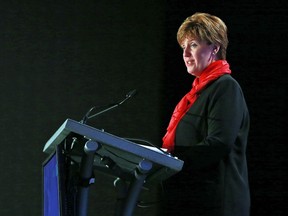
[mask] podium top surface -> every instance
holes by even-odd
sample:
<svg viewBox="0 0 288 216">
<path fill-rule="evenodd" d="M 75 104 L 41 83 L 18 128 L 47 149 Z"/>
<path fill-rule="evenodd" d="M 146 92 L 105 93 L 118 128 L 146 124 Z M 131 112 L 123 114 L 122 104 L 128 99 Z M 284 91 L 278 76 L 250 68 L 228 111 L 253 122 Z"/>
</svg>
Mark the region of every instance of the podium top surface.
<svg viewBox="0 0 288 216">
<path fill-rule="evenodd" d="M 106 155 L 110 157 L 122 166 L 123 169 L 127 169 L 129 173 L 135 165 L 144 159 L 150 161 L 154 164 L 156 164 L 154 174 L 159 173 L 161 169 L 163 171 L 161 173 L 165 172 L 166 178 L 178 172 L 182 169 L 184 162 L 173 156 L 166 154 L 162 152 L 158 149 L 154 147 L 140 145 L 120 137 L 116 136 L 82 123 L 76 121 L 71 119 L 67 119 L 58 129 L 46 143 L 44 147 L 43 152 L 49 154 L 53 152 L 58 144 L 62 143 L 67 136 L 71 133 L 79 134 L 84 137 L 88 140 L 92 140 L 97 142 L 97 143 L 101 144 L 100 153 L 106 156 Z M 99 161 L 95 160 L 96 167 Z"/>
</svg>

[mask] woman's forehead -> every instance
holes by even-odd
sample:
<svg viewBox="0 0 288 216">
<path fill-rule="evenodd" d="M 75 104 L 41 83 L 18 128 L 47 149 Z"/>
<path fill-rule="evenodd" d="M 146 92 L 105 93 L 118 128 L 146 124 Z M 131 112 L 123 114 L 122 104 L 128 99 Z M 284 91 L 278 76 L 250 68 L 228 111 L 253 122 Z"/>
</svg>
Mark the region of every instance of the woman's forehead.
<svg viewBox="0 0 288 216">
<path fill-rule="evenodd" d="M 182 38 L 181 43 L 184 43 L 189 42 L 187 43 L 195 41 L 199 42 L 202 40 L 198 39 L 200 38 L 194 35 L 186 35 L 186 36 Z"/>
</svg>

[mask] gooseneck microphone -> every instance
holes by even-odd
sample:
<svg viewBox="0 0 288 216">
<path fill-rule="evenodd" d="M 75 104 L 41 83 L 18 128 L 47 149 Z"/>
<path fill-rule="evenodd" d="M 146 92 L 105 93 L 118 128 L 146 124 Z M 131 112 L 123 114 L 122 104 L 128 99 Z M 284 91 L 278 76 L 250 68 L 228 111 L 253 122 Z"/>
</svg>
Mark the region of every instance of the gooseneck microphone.
<svg viewBox="0 0 288 216">
<path fill-rule="evenodd" d="M 84 116 L 80 122 L 80 123 L 85 124 L 86 124 L 88 120 L 102 114 L 103 113 L 104 113 L 121 105 L 136 94 L 137 90 L 136 89 L 129 91 L 125 96 L 125 98 L 120 101 L 121 102 L 115 103 L 108 105 L 108 108 L 105 109 L 92 115 L 89 114 L 96 108 L 95 106 L 89 109 L 89 110 Z"/>
</svg>

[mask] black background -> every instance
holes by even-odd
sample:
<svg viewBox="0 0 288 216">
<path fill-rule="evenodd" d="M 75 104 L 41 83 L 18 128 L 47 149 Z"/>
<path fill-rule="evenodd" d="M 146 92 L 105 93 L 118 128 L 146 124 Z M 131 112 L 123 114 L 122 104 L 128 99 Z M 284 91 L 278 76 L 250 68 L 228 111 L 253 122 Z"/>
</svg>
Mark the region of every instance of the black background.
<svg viewBox="0 0 288 216">
<path fill-rule="evenodd" d="M 287 72 L 285 68 L 287 60 L 287 1 L 275 1 L 267 3 L 260 1 L 242 1 L 234 2 L 221 0 L 207 1 L 200 0 L 190 1 L 163 0 L 155 1 L 132 0 L 122 1 L 107 1 L 101 0 L 75 1 L 14 1 L 0 2 L 0 78 L 1 110 L 0 191 L 0 215 L 19 215 L 24 216 L 41 215 L 42 203 L 42 163 L 48 155 L 42 152 L 43 146 L 50 137 L 68 117 L 79 121 L 91 106 L 105 105 L 122 99 L 129 90 L 137 89 L 137 95 L 122 106 L 92 120 L 88 123 L 97 128 L 103 128 L 109 132 L 122 137 L 132 137 L 146 139 L 157 145 L 161 145 L 161 140 L 173 109 L 178 100 L 190 89 L 193 78 L 187 74 L 176 39 L 177 29 L 185 18 L 196 12 L 207 12 L 219 16 L 227 24 L 229 31 L 229 43 L 227 57 L 232 69 L 232 74 L 239 82 L 243 89 L 251 115 L 251 129 L 247 151 L 252 202 L 252 215 L 283 215 L 287 210 L 287 192 L 284 188 L 287 181 L 287 143 L 284 138 L 286 118 L 285 102 L 287 102 Z M 91 188 L 90 196 L 89 215 L 113 215 L 115 196 L 112 178 L 98 173 L 95 184 Z M 158 205 L 146 209 L 137 208 L 134 215 L 156 215 Z M 154 201 L 159 198 L 156 190 L 144 195 L 146 201 Z"/>
</svg>

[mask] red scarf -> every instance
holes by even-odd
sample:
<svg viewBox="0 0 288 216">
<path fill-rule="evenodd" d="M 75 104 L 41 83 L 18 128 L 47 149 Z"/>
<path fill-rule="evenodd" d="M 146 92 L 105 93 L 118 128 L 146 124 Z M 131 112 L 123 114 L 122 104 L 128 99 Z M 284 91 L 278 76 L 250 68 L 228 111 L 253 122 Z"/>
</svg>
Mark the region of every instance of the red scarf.
<svg viewBox="0 0 288 216">
<path fill-rule="evenodd" d="M 173 113 L 165 135 L 163 138 L 163 143 L 162 148 L 168 149 L 168 152 L 173 152 L 174 148 L 174 144 L 176 129 L 178 124 L 181 119 L 190 108 L 197 99 L 198 97 L 198 93 L 202 91 L 209 83 L 215 80 L 221 76 L 225 74 L 230 74 L 231 72 L 229 65 L 226 60 L 219 60 L 212 63 L 206 68 L 204 70 L 200 76 L 195 78 L 192 85 L 192 89 L 182 98 L 175 108 Z"/>
</svg>

